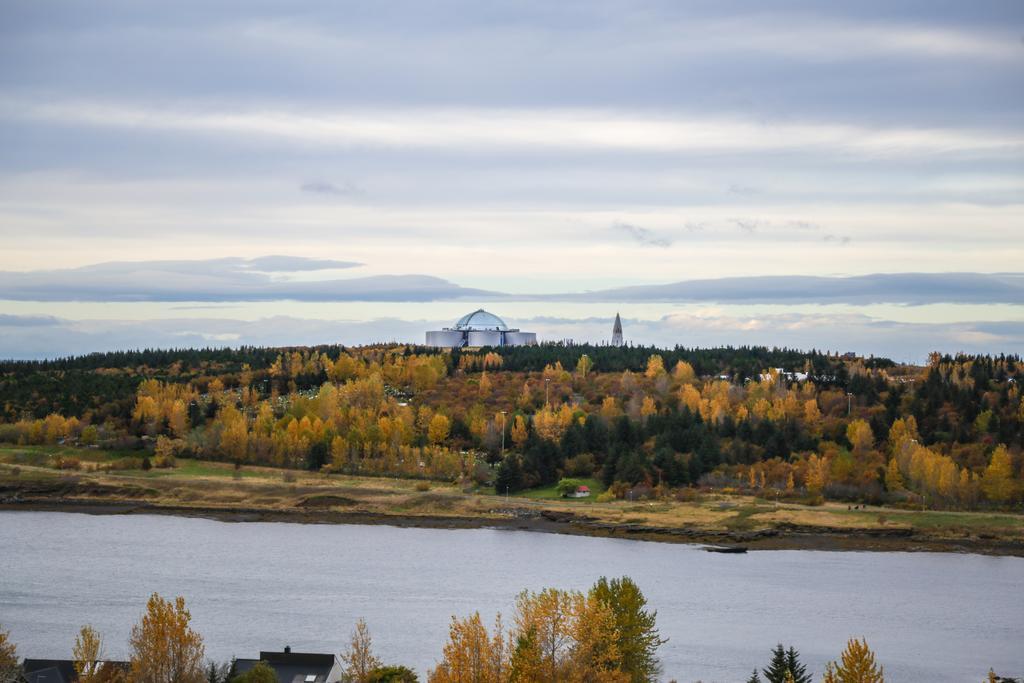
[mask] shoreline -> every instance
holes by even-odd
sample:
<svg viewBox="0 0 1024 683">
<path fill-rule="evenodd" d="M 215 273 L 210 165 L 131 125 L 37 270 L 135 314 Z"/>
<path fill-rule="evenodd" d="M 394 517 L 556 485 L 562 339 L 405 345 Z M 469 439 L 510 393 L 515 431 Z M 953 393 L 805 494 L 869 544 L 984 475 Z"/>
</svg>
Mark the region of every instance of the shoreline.
<svg viewBox="0 0 1024 683">
<path fill-rule="evenodd" d="M 148 502 L 69 499 L 32 498 L 0 501 L 0 511 L 83 513 L 97 515 L 164 515 L 200 518 L 233 523 L 260 522 L 278 523 L 383 525 L 404 528 L 450 529 L 487 529 L 557 534 L 703 546 L 740 546 L 752 552 L 759 550 L 794 550 L 892 552 L 946 552 L 998 556 L 1024 557 L 1024 542 L 979 536 L 951 538 L 926 534 L 914 529 L 854 529 L 786 524 L 748 531 L 711 530 L 695 526 L 663 527 L 640 524 L 615 524 L 599 521 L 575 513 L 541 509 L 506 508 L 491 515 L 394 514 L 360 510 L 349 511 L 268 509 L 239 506 L 203 506 L 169 505 Z"/>
</svg>

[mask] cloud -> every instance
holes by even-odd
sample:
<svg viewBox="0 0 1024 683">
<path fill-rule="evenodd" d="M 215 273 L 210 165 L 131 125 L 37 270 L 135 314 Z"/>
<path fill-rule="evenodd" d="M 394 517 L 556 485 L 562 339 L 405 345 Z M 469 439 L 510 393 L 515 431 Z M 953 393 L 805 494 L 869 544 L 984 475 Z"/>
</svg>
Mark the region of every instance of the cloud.
<svg viewBox="0 0 1024 683">
<path fill-rule="evenodd" d="M 733 153 L 827 152 L 853 158 L 889 158 L 942 156 L 1014 159 L 1024 152 L 1024 134 L 1011 128 L 883 127 L 833 121 L 766 122 L 735 115 L 696 116 L 681 111 L 670 115 L 594 108 L 502 108 L 417 106 L 398 109 L 349 108 L 294 111 L 280 108 L 231 107 L 218 110 L 206 105 L 156 107 L 130 101 L 82 100 L 29 101 L 10 96 L 0 99 L 0 118 L 13 122 L 37 122 L 139 131 L 174 131 L 201 136 L 238 136 L 251 143 L 254 138 L 333 148 L 438 149 L 467 152 L 540 149 L 549 150 L 631 151 L 636 153 L 663 154 L 671 152 Z"/>
<path fill-rule="evenodd" d="M 27 301 L 92 301 L 115 302 L 144 301 L 261 301 L 287 299 L 306 301 L 423 301 L 488 295 L 484 290 L 464 288 L 439 278 L 423 275 L 378 275 L 345 279 L 317 280 L 289 280 L 272 277 L 271 273 L 292 273 L 356 267 L 355 262 L 284 256 L 269 256 L 251 259 L 231 258 L 189 261 L 110 262 L 70 269 L 22 272 L 0 271 L 0 291 L 6 299 Z"/>
<path fill-rule="evenodd" d="M 0 328 L 5 327 L 50 327 L 61 324 L 61 320 L 52 316 L 23 316 L 4 314 L 0 314 Z"/>
<path fill-rule="evenodd" d="M 836 242 L 842 245 L 850 244 L 851 240 L 851 237 L 844 235 L 838 235 L 829 233 L 824 235 L 822 239 L 826 242 Z"/>
<path fill-rule="evenodd" d="M 847 303 L 858 304 L 881 303 L 925 304 L 934 303 L 995 303 L 1018 304 L 1024 301 L 1024 273 L 983 274 L 979 273 L 893 273 L 846 277 L 790 276 L 757 276 L 683 281 L 664 285 L 645 285 L 593 291 L 582 294 L 551 295 L 551 299 L 618 302 L 642 302 L 663 301 L 686 302 L 698 301 L 740 303 Z"/>
<path fill-rule="evenodd" d="M 354 196 L 362 193 L 360 189 L 352 183 L 347 182 L 341 185 L 331 183 L 322 181 L 312 181 L 301 184 L 300 189 L 304 192 L 318 194 L 334 195 L 339 196 Z"/>
<path fill-rule="evenodd" d="M 667 248 L 671 246 L 672 240 L 664 236 L 660 236 L 654 232 L 646 228 L 623 222 L 618 221 L 612 224 L 612 229 L 624 233 L 640 244 L 663 248 Z"/>
</svg>

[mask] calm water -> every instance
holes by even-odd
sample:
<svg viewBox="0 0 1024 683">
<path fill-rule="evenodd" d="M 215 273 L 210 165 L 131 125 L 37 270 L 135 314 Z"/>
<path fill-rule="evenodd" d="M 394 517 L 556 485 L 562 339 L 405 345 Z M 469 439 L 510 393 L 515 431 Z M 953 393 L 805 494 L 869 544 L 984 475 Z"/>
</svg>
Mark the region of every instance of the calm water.
<svg viewBox="0 0 1024 683">
<path fill-rule="evenodd" d="M 662 635 L 671 639 L 661 650 L 666 676 L 685 681 L 740 681 L 766 662 L 768 651 L 778 641 L 794 645 L 819 676 L 825 660 L 837 657 L 849 636 L 866 636 L 893 681 L 980 681 L 991 665 L 1004 675 L 1024 673 L 1024 559 L 945 554 L 766 551 L 740 555 L 711 554 L 689 546 L 490 530 L 434 530 L 363 526 L 233 523 L 158 516 L 101 516 L 38 512 L 0 512 L 0 624 L 9 629 L 23 657 L 69 657 L 77 627 L 89 621 L 104 634 L 107 655 L 123 656 L 130 625 L 137 621 L 149 592 L 186 596 L 197 629 L 204 635 L 210 657 L 255 656 L 259 649 L 339 651 L 357 617 L 365 616 L 383 660 L 411 665 L 424 674 L 439 655 L 451 614 L 463 615 L 477 609 L 489 620 L 497 610 L 510 616 L 516 592 L 548 586 L 584 589 L 600 576 L 630 575 L 641 586 L 658 615 Z"/>
</svg>

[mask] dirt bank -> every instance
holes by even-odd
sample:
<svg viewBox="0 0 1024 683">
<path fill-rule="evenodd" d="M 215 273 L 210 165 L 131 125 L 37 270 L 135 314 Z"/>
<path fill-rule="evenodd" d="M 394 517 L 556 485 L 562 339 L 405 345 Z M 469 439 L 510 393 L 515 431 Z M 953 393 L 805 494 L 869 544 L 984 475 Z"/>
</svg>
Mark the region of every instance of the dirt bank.
<svg viewBox="0 0 1024 683">
<path fill-rule="evenodd" d="M 641 522 L 609 520 L 609 515 L 592 514 L 599 508 L 566 509 L 554 502 L 522 501 L 444 491 L 418 492 L 406 489 L 356 487 L 312 483 L 284 485 L 278 483 L 159 479 L 141 480 L 100 480 L 83 475 L 30 480 L 5 480 L 0 483 L 0 510 L 77 512 L 95 514 L 164 514 L 207 518 L 230 522 L 279 522 L 333 524 L 373 524 L 441 529 L 489 528 L 637 540 L 742 547 L 752 550 L 907 551 L 960 552 L 1024 557 L 1024 539 L 952 528 L 923 530 L 905 526 L 864 528 L 770 521 L 743 529 L 729 529 L 713 523 L 683 522 L 667 525 Z"/>
</svg>

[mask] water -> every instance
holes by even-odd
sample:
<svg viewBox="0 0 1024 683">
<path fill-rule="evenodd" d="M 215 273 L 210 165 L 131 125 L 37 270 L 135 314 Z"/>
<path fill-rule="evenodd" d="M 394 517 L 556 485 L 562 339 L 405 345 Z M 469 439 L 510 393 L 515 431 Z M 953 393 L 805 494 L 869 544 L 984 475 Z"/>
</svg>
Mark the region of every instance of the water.
<svg viewBox="0 0 1024 683">
<path fill-rule="evenodd" d="M 22 656 L 68 658 L 79 625 L 90 622 L 103 633 L 108 656 L 125 656 L 127 636 L 151 592 L 186 596 L 196 629 L 204 635 L 208 655 L 220 660 L 290 646 L 299 651 L 340 651 L 357 617 L 365 616 L 382 659 L 415 667 L 423 675 L 438 659 L 451 616 L 479 611 L 489 621 L 498 610 L 510 618 L 515 595 L 524 588 L 554 587 L 584 589 L 601 576 L 631 575 L 657 610 L 661 634 L 671 640 L 659 650 L 668 680 L 743 681 L 777 642 L 794 645 L 818 676 L 827 660 L 837 658 L 848 637 L 865 636 L 893 681 L 981 681 L 991 665 L 1002 675 L 1024 674 L 1024 559 L 960 554 L 762 551 L 741 555 L 711 554 L 691 546 L 507 531 L 406 529 L 378 526 L 231 523 L 162 516 L 102 516 L 41 512 L 1 512 L 0 517 L 0 624 L 10 630 Z"/>
</svg>

